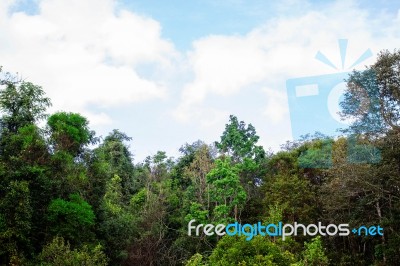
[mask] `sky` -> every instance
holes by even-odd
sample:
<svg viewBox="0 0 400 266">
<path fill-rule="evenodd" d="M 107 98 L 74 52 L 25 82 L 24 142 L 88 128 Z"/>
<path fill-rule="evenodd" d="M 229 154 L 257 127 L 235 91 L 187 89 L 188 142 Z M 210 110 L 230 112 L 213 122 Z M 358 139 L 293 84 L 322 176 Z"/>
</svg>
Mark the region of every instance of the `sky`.
<svg viewBox="0 0 400 266">
<path fill-rule="evenodd" d="M 334 121 L 338 106 L 329 102 L 338 100 L 342 83 L 337 77 L 354 69 L 361 70 L 374 63 L 377 54 L 384 49 L 393 50 L 400 47 L 400 3 L 396 1 L 314 1 L 290 0 L 283 1 L 241 0 L 174 0 L 168 1 L 140 0 L 0 0 L 0 64 L 4 70 L 18 73 L 22 78 L 42 86 L 53 105 L 48 113 L 63 111 L 80 113 L 89 119 L 91 128 L 104 137 L 115 128 L 132 137 L 130 148 L 137 163 L 161 150 L 170 156 L 179 157 L 178 149 L 185 143 L 191 143 L 199 139 L 209 143 L 219 140 L 231 113 L 239 119 L 254 125 L 260 138 L 259 142 L 266 149 L 278 150 L 281 144 L 298 137 L 298 133 L 323 126 L 315 119 Z M 328 93 L 314 93 L 315 86 Z M 336 77 L 336 81 L 329 83 L 330 77 Z M 302 104 L 308 106 L 303 110 L 298 107 Z"/>
</svg>

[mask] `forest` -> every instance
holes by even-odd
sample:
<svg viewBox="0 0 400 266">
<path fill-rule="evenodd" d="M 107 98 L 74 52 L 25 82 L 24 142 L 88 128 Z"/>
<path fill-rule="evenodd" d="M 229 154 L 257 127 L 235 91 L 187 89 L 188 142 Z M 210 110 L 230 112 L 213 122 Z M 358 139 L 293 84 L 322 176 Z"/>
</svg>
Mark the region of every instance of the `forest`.
<svg viewBox="0 0 400 266">
<path fill-rule="evenodd" d="M 213 143 L 198 142 L 182 144 L 179 158 L 173 158 L 161 151 L 135 164 L 128 144 L 132 138 L 116 128 L 104 137 L 97 136 L 89 127 L 89 120 L 78 113 L 64 112 L 46 114 L 51 102 L 40 86 L 18 78 L 2 70 L 1 75 L 0 108 L 1 112 L 0 161 L 0 265 L 244 265 L 399 265 L 400 254 L 400 51 L 381 51 L 375 63 L 364 70 L 352 72 L 347 80 L 347 89 L 342 104 L 342 116 L 352 118 L 353 124 L 338 137 L 332 137 L 312 132 L 301 139 L 287 142 L 276 152 L 268 151 L 258 144 L 259 137 L 253 125 L 231 115 L 220 138 Z M 261 223 L 349 224 L 351 228 L 361 226 L 381 226 L 384 231 L 383 235 L 350 234 L 346 236 L 293 236 L 285 238 L 256 235 L 249 242 L 245 236 L 188 235 L 188 222 L 194 219 L 197 224 Z"/>
</svg>

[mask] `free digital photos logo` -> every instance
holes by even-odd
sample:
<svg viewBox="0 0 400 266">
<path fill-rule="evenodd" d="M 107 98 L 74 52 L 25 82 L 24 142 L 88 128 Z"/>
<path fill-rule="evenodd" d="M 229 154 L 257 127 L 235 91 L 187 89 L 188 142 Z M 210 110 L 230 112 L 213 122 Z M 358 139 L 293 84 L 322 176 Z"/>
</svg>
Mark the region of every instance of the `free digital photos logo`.
<svg viewBox="0 0 400 266">
<path fill-rule="evenodd" d="M 349 76 L 350 70 L 372 56 L 372 51 L 368 49 L 354 62 L 345 70 L 346 57 L 348 41 L 347 39 L 339 39 L 338 42 L 341 60 L 341 69 L 333 64 L 324 54 L 318 51 L 315 58 L 325 64 L 340 72 L 322 75 L 288 79 L 286 83 L 287 92 L 293 140 L 298 140 L 307 135 L 316 133 L 324 136 L 335 137 L 341 134 L 341 129 L 348 128 L 351 121 L 343 119 L 339 114 L 341 110 L 340 103 L 343 101 L 346 90 L 346 80 Z M 378 149 L 369 145 L 359 145 L 354 134 L 347 137 L 348 143 L 347 160 L 351 163 L 377 163 L 380 159 L 380 153 Z M 305 168 L 327 168 L 331 167 L 332 157 L 331 159 L 332 143 L 327 142 L 320 150 L 313 150 L 314 154 L 319 152 L 320 154 L 314 157 L 322 160 L 301 160 L 308 154 L 302 154 L 299 159 L 299 166 Z M 371 102 L 373 102 L 372 95 L 367 94 Z M 372 111 L 367 108 L 367 112 Z"/>
<path fill-rule="evenodd" d="M 363 225 L 352 229 L 350 229 L 349 224 L 333 224 L 323 225 L 320 221 L 316 224 L 311 224 L 305 225 L 300 223 L 294 222 L 294 224 L 286 224 L 281 221 L 275 224 L 273 223 L 265 223 L 259 222 L 255 224 L 241 224 L 237 222 L 228 224 L 229 225 L 221 224 L 214 225 L 212 224 L 199 224 L 195 225 L 196 221 L 197 220 L 193 219 L 188 223 L 188 237 L 193 235 L 198 236 L 202 235 L 211 236 L 215 235 L 222 236 L 226 235 L 231 236 L 245 236 L 247 241 L 252 240 L 256 235 L 274 237 L 280 237 L 284 242 L 287 237 L 300 235 L 317 236 L 315 235 L 326 236 L 333 236 L 337 235 L 342 236 L 347 236 L 352 233 L 359 236 L 382 236 L 384 229 L 380 226 L 367 226 Z"/>
</svg>

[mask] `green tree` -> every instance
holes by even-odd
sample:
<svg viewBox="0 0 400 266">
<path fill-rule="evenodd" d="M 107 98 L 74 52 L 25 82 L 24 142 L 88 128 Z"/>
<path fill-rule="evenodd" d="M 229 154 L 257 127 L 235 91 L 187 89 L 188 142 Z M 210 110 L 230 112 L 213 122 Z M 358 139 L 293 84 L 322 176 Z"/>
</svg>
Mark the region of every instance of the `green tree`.
<svg viewBox="0 0 400 266">
<path fill-rule="evenodd" d="M 210 191 L 206 177 L 209 171 L 213 168 L 214 154 L 214 149 L 201 141 L 197 141 L 192 144 L 186 144 L 180 148 L 182 155 L 170 170 L 171 186 L 167 210 L 168 214 L 167 218 L 169 230 L 167 232 L 166 238 L 172 239 L 170 246 L 169 252 L 175 256 L 175 261 L 182 261 L 188 259 L 194 252 L 202 252 L 206 250 L 210 250 L 216 239 L 212 239 L 205 236 L 195 238 L 188 236 L 186 227 L 189 220 L 194 219 L 199 223 L 209 221 L 211 208 Z"/>
<path fill-rule="evenodd" d="M 210 265 L 219 265 L 223 266 L 236 265 L 285 265 L 289 266 L 296 262 L 295 256 L 288 250 L 276 243 L 271 242 L 269 239 L 258 235 L 254 237 L 251 241 L 247 241 L 245 236 L 240 237 L 224 236 L 217 244 L 209 258 Z"/>
<path fill-rule="evenodd" d="M 185 266 L 204 266 L 207 265 L 203 263 L 203 256 L 201 254 L 197 253 L 195 253 L 187 262 L 186 260 Z"/>
<path fill-rule="evenodd" d="M 308 180 L 300 178 L 295 175 L 290 176 L 278 175 L 272 179 L 266 187 L 265 202 L 270 206 L 279 206 L 283 208 L 283 217 L 285 221 L 292 222 L 312 223 L 317 216 L 318 212 L 315 192 L 311 191 L 313 190 L 312 186 Z"/>
<path fill-rule="evenodd" d="M 102 250 L 102 246 L 99 244 L 93 247 L 85 245 L 80 249 L 71 249 L 69 242 L 65 242 L 65 240 L 61 237 L 55 237 L 50 243 L 43 247 L 43 249 L 38 258 L 40 262 L 40 265 L 47 266 L 79 266 L 83 265 L 90 266 L 104 266 L 108 265 L 108 260 L 106 256 Z"/>
<path fill-rule="evenodd" d="M 321 238 L 322 237 L 318 236 L 314 238 L 308 243 L 307 242 L 304 244 L 306 249 L 302 252 L 303 257 L 303 261 L 304 265 L 311 266 L 319 266 L 328 265 L 328 259 L 323 248 Z"/>
<path fill-rule="evenodd" d="M 392 53 L 386 50 L 379 53 L 376 63 L 371 68 L 376 72 L 376 76 L 379 89 L 379 101 L 381 113 L 384 120 L 387 125 L 391 128 L 397 131 L 400 131 L 400 108 L 399 110 L 400 102 L 400 50 L 396 50 Z"/>
<path fill-rule="evenodd" d="M 52 236 L 60 235 L 74 244 L 80 244 L 92 241 L 94 236 L 93 231 L 93 227 L 95 223 L 95 215 L 91 206 L 78 195 L 76 194 L 71 194 L 68 201 L 59 198 L 52 201 L 51 202 L 48 208 L 47 220 L 49 221 L 50 232 Z"/>
<path fill-rule="evenodd" d="M 213 161 L 211 157 L 210 151 L 208 146 L 204 144 L 195 153 L 193 161 L 184 170 L 183 175 L 190 180 L 191 185 L 187 188 L 186 193 L 186 198 L 191 204 L 191 210 L 197 204 L 200 209 L 202 209 L 205 214 L 205 217 L 209 218 L 210 204 L 210 183 L 207 182 L 207 175 L 213 167 Z"/>
<path fill-rule="evenodd" d="M 396 50 L 392 53 L 386 50 L 379 53 L 376 63 L 370 66 L 364 71 L 354 71 L 349 77 L 347 81 L 347 90 L 343 101 L 341 104 L 342 110 L 342 116 L 346 118 L 351 118 L 354 120 L 350 128 L 351 132 L 360 133 L 380 133 L 389 129 L 400 131 L 400 112 L 399 108 L 400 102 L 400 71 L 399 67 L 400 61 L 400 51 Z"/>
<path fill-rule="evenodd" d="M 121 178 L 121 183 L 123 196 L 123 200 L 127 203 L 129 203 L 130 196 L 135 192 L 139 190 L 142 184 L 138 180 L 134 178 L 134 166 L 132 162 L 132 155 L 126 142 L 130 141 L 132 139 L 124 133 L 114 129 L 104 140 L 104 142 L 95 150 L 96 162 L 101 165 L 103 169 L 101 174 L 108 176 L 103 180 L 107 180 L 117 175 Z"/>
<path fill-rule="evenodd" d="M 94 143 L 95 139 L 94 138 L 95 133 L 88 128 L 89 121 L 85 118 L 79 114 L 73 113 L 59 112 L 54 114 L 49 117 L 47 122 L 51 135 L 50 139 L 55 151 L 64 151 L 69 153 L 74 156 L 76 156 L 82 153 L 84 147 L 89 144 Z"/>
<path fill-rule="evenodd" d="M 337 164 L 328 170 L 330 177 L 324 188 L 327 198 L 328 217 L 350 221 L 354 224 L 384 224 L 389 230 L 380 238 L 369 239 L 364 237 L 363 238 L 349 238 L 347 250 L 351 249 L 351 257 L 359 256 L 364 258 L 366 262 L 370 263 L 374 260 L 380 260 L 385 263 L 398 261 L 398 249 L 393 247 L 399 243 L 399 234 L 395 233 L 397 227 L 394 222 L 397 217 L 398 212 L 393 210 L 398 203 L 398 197 L 393 197 L 399 182 L 399 155 L 397 147 L 400 129 L 400 68 L 400 51 L 395 49 L 393 53 L 385 50 L 378 54 L 377 61 L 364 71 L 354 71 L 347 81 L 347 89 L 342 106 L 342 116 L 353 120 L 348 132 L 355 135 L 348 138 L 346 143 L 342 143 L 336 151 L 347 157 L 352 164 L 342 160 L 337 160 Z M 359 252 L 362 246 L 363 253 Z M 335 191 L 335 196 L 330 195 Z M 380 147 L 380 152 L 376 149 Z"/>
<path fill-rule="evenodd" d="M 253 125 L 251 124 L 246 125 L 245 121 L 239 121 L 237 117 L 232 114 L 229 119 L 229 123 L 225 125 L 225 129 L 221 136 L 220 141 L 215 143 L 220 153 L 231 156 L 233 163 L 237 165 L 238 173 L 241 186 L 245 189 L 246 195 L 245 207 L 243 207 L 243 212 L 240 216 L 246 221 L 251 222 L 255 221 L 262 215 L 261 211 L 263 194 L 261 193 L 260 188 L 262 184 L 266 169 L 265 165 L 267 157 L 265 152 L 262 146 L 257 145 L 259 138 Z"/>
<path fill-rule="evenodd" d="M 23 261 L 32 252 L 31 239 L 30 239 L 32 227 L 32 216 L 33 210 L 31 206 L 31 199 L 28 181 L 11 181 L 6 189 L 4 197 L 0 199 L 0 262 L 2 257 L 7 259 L 5 261 Z"/>
<path fill-rule="evenodd" d="M 16 133 L 20 127 L 32 124 L 46 117 L 45 111 L 51 104 L 50 99 L 45 97 L 45 94 L 42 88 L 29 82 L 8 83 L 8 82 L 4 90 L 0 90 L 0 110 L 3 114 L 0 122 L 2 127 L 3 133 L 8 132 Z"/>
<path fill-rule="evenodd" d="M 221 223 L 226 223 L 231 219 L 230 216 L 233 213 L 235 221 L 236 219 L 237 221 L 239 208 L 243 205 L 246 199 L 246 193 L 240 183 L 237 167 L 233 166 L 229 157 L 215 160 L 215 167 L 208 173 L 206 177 L 211 189 L 210 194 L 211 201 L 213 202 L 213 213 L 214 221 Z"/>
<path fill-rule="evenodd" d="M 132 244 L 135 237 L 137 237 L 137 229 L 138 217 L 135 216 L 135 210 L 124 204 L 122 191 L 121 180 L 119 176 L 115 175 L 112 179 L 107 182 L 106 188 L 106 192 L 101 202 L 100 212 L 99 237 L 105 241 L 106 253 L 111 260 L 111 264 L 115 265 L 127 259 L 128 253 L 128 247 Z"/>
<path fill-rule="evenodd" d="M 382 160 L 376 164 L 359 163 L 355 164 L 346 159 L 348 141 L 343 138 L 336 141 L 333 146 L 333 167 L 327 170 L 327 181 L 322 185 L 323 209 L 325 210 L 323 218 L 328 222 L 345 223 L 349 222 L 354 226 L 378 224 L 386 228 L 383 236 L 374 238 L 349 236 L 345 239 L 336 239 L 338 249 L 333 252 L 344 253 L 351 257 L 361 256 L 366 263 L 374 260 L 393 261 L 398 259 L 396 244 L 399 238 L 397 222 L 398 216 L 397 209 L 399 198 L 394 196 L 400 183 L 399 174 L 399 160 L 400 150 L 397 143 L 400 143 L 399 134 L 395 131 L 389 131 L 386 136 L 374 144 L 382 150 Z M 376 254 L 366 251 L 377 249 Z M 388 237 L 392 243 L 388 245 Z"/>
<path fill-rule="evenodd" d="M 191 174 L 186 172 L 193 161 L 200 151 L 205 151 L 206 149 L 208 153 L 207 157 L 214 160 L 216 153 L 215 147 L 208 145 L 202 141 L 198 140 L 191 144 L 186 143 L 185 145 L 181 146 L 179 150 L 182 155 L 177 161 L 173 170 L 171 176 L 174 180 L 174 182 L 178 185 L 184 190 L 190 185 L 191 180 L 187 177 L 191 176 Z"/>
<path fill-rule="evenodd" d="M 256 135 L 256 131 L 254 127 L 250 124 L 246 126 L 245 122 L 241 121 L 239 122 L 237 117 L 233 115 L 230 115 L 229 122 L 226 126 L 221 138 L 220 142 L 215 142 L 216 147 L 223 153 L 226 153 L 229 157 L 230 155 L 235 163 L 241 161 L 245 158 L 250 158 L 258 160 L 265 157 L 265 152 L 262 146 L 257 146 L 256 144 L 260 137 Z"/>
<path fill-rule="evenodd" d="M 4 238 L 0 241 L 6 241 L 3 247 L 9 247 L 6 255 L 0 255 L 0 262 L 18 264 L 25 263 L 21 257 L 31 258 L 32 254 L 39 249 L 44 238 L 45 224 L 43 220 L 45 209 L 50 199 L 51 183 L 47 176 L 48 172 L 49 155 L 48 148 L 43 131 L 35 123 L 46 117 L 45 111 L 50 105 L 50 99 L 46 98 L 42 88 L 29 82 L 21 81 L 12 77 L 0 80 L 2 87 L 0 94 L 0 110 L 2 114 L 0 121 L 1 130 L 0 145 L 0 190 L 0 201 L 3 224 L 6 231 L 9 236 L 9 241 Z M 20 226 L 20 230 L 24 230 L 24 233 L 18 233 L 18 237 L 12 235 L 14 225 Z M 24 225 L 14 219 L 20 220 L 24 216 Z M 12 201 L 9 197 L 16 197 Z M 16 202 L 20 203 L 16 209 Z M 23 208 L 25 215 L 21 214 Z"/>
</svg>

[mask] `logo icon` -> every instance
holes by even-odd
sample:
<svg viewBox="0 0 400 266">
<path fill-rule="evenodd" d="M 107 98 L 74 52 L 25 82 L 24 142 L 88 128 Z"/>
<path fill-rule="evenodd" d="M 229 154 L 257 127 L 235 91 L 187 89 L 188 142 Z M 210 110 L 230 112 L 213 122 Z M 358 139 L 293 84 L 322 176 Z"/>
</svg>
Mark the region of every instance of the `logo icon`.
<svg viewBox="0 0 400 266">
<path fill-rule="evenodd" d="M 287 92 L 293 139 L 297 140 L 303 138 L 308 135 L 316 133 L 323 136 L 335 137 L 341 134 L 340 130 L 348 128 L 352 121 L 348 119 L 343 121 L 339 113 L 341 110 L 340 104 L 343 100 L 346 89 L 346 84 L 345 80 L 349 77 L 350 72 L 345 70 L 346 57 L 348 41 L 347 39 L 339 39 L 338 42 L 341 59 L 341 68 L 336 66 L 322 53 L 318 51 L 315 57 L 316 59 L 338 71 L 337 73 L 288 79 L 286 83 Z M 315 150 L 307 150 L 299 159 L 299 166 L 305 168 L 326 168 L 331 167 L 331 157 L 332 141 L 325 141 L 320 145 L 321 147 Z M 376 148 L 367 146 L 357 144 L 355 136 L 349 136 L 348 161 L 354 163 L 374 163 L 378 161 L 380 157 Z M 364 61 L 372 56 L 372 51 L 368 49 L 357 58 L 347 69 L 352 69 Z M 372 154 L 375 155 L 369 158 L 365 156 L 359 156 L 360 150 L 368 151 L 362 154 Z M 358 154 L 353 154 L 356 150 Z"/>
</svg>

